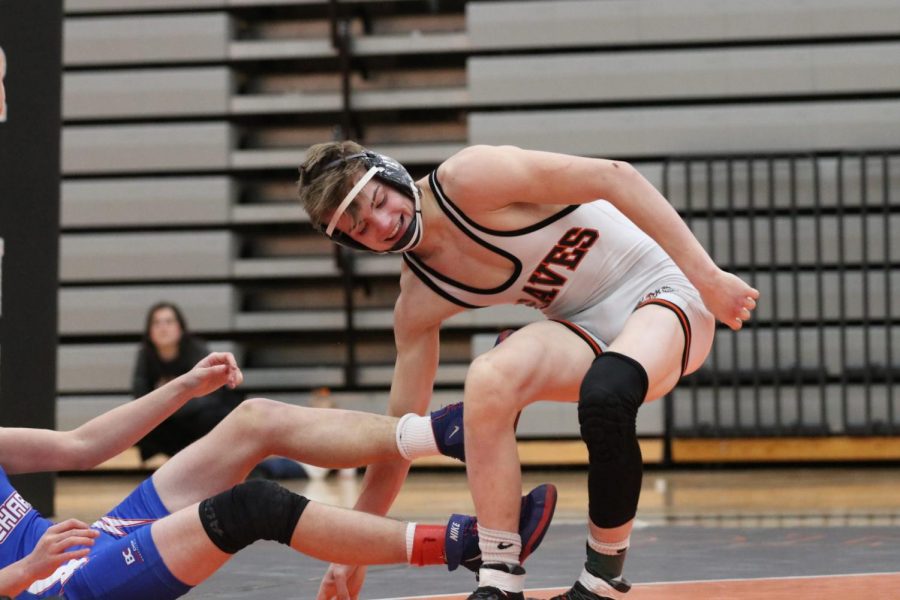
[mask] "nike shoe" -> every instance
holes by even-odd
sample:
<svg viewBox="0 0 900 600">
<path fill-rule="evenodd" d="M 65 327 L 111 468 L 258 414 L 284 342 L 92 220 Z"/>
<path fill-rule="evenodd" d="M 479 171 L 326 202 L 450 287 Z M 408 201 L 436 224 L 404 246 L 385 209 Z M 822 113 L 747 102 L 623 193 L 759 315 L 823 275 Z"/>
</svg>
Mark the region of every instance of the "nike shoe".
<svg viewBox="0 0 900 600">
<path fill-rule="evenodd" d="M 441 454 L 465 462 L 465 455 L 463 421 L 463 403 L 459 402 L 444 407 L 430 414 L 432 429 L 435 441 Z"/>
<path fill-rule="evenodd" d="M 522 498 L 520 510 L 519 532 L 522 542 L 522 549 L 519 559 L 522 563 L 537 549 L 548 529 L 554 513 L 557 500 L 557 488 L 551 484 L 541 484 Z M 477 518 L 472 516 L 453 514 L 448 522 L 445 537 L 445 554 L 449 571 L 453 571 L 461 565 L 475 573 L 482 565 L 477 526 Z"/>
<path fill-rule="evenodd" d="M 463 403 L 459 402 L 444 407 L 430 414 L 432 429 L 435 441 L 441 454 L 465 462 L 464 430 L 463 417 Z M 507 329 L 500 332 L 495 342 L 495 347 L 517 330 L 515 329 Z M 520 411 L 516 417 L 513 430 L 517 429 L 521 413 Z"/>
<path fill-rule="evenodd" d="M 554 596 L 549 600 L 615 600 L 607 596 L 600 596 L 588 590 L 579 582 L 575 582 L 572 588 L 561 595 Z"/>
<path fill-rule="evenodd" d="M 492 586 L 479 586 L 473 593 L 468 596 L 467 600 L 525 600 L 525 595 L 521 592 L 511 592 L 502 590 Z M 514 566 L 501 563 L 493 563 L 485 566 L 485 568 L 501 571 L 515 575 L 524 575 L 525 571 L 521 566 L 517 565 Z"/>
</svg>

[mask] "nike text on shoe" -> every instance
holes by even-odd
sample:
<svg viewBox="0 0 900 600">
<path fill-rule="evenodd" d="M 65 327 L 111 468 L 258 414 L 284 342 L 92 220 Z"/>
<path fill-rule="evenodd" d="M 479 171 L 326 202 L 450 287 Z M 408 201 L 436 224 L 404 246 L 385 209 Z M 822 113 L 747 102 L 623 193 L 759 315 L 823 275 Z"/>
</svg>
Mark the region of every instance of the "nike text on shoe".
<svg viewBox="0 0 900 600">
<path fill-rule="evenodd" d="M 555 510 L 557 499 L 557 488 L 551 484 L 541 484 L 522 498 L 520 510 L 519 532 L 522 543 L 522 550 L 519 558 L 522 563 L 537 549 L 548 529 Z M 445 554 L 449 571 L 453 571 L 461 565 L 476 573 L 482 564 L 476 518 L 472 516 L 453 514 L 447 524 L 445 540 Z"/>
</svg>

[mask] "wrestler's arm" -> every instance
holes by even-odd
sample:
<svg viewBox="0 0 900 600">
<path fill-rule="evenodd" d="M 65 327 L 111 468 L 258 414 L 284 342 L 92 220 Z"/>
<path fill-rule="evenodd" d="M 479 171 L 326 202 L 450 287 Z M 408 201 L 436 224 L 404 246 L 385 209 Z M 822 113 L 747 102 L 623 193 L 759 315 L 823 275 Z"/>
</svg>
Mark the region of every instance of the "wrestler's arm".
<svg viewBox="0 0 900 600">
<path fill-rule="evenodd" d="M 0 464 L 9 473 L 27 473 L 47 471 L 88 469 L 120 453 L 133 445 L 160 423 L 192 398 L 205 395 L 226 384 L 233 387 L 242 382 L 242 375 L 231 353 L 212 353 L 201 361 L 189 372 L 144 396 L 107 412 L 70 431 L 24 428 L 0 428 Z"/>
<path fill-rule="evenodd" d="M 462 151 L 444 163 L 439 172 L 442 184 L 460 197 L 473 199 L 488 210 L 500 211 L 512 205 L 578 204 L 591 202 L 602 198 L 610 202 L 663 248 L 699 291 L 711 312 L 721 321 L 733 329 L 739 329 L 755 307 L 759 293 L 737 277 L 720 270 L 666 198 L 630 164 L 625 162 L 527 150 L 514 147 L 473 146 Z"/>
<path fill-rule="evenodd" d="M 400 292 L 394 311 L 394 330 L 397 353 L 389 400 L 388 413 L 396 417 L 411 412 L 422 414 L 427 410 L 432 394 L 434 380 L 439 360 L 439 329 L 442 321 L 463 310 L 437 296 L 423 285 L 404 263 L 401 269 Z M 397 495 L 408 473 L 410 462 L 401 459 L 373 464 L 367 468 L 355 509 L 379 515 L 386 514 Z M 332 600 L 328 594 L 331 589 L 345 590 L 348 597 L 357 598 L 364 582 L 366 567 L 331 564 L 324 577 L 316 600 Z"/>
<path fill-rule="evenodd" d="M 401 272 L 401 292 L 396 303 L 394 313 L 394 330 L 397 353 L 389 397 L 388 414 L 398 417 L 411 412 L 422 415 L 427 411 L 432 395 L 434 381 L 439 361 L 439 330 L 442 322 L 463 309 L 440 298 L 422 284 L 404 263 Z M 409 466 L 409 461 L 399 459 L 395 461 L 373 464 L 366 471 L 356 509 L 380 515 L 386 514 L 406 477 Z"/>
</svg>

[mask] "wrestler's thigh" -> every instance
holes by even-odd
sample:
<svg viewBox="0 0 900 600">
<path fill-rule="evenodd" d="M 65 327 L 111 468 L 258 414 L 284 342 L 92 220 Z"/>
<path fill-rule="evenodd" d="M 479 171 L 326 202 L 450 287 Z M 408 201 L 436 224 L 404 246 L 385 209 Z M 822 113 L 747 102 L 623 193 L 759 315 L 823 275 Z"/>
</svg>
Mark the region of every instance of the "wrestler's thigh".
<svg viewBox="0 0 900 600">
<path fill-rule="evenodd" d="M 539 321 L 527 325 L 516 331 L 502 342 L 478 358 L 475 362 L 484 361 L 490 364 L 492 372 L 503 378 L 502 384 L 515 386 L 517 399 L 521 407 L 538 400 L 577 401 L 581 380 L 595 357 L 593 350 L 578 336 L 561 324 L 551 321 Z"/>
<path fill-rule="evenodd" d="M 635 311 L 628 319 L 621 333 L 609 346 L 609 350 L 629 356 L 639 362 L 647 372 L 649 385 L 646 400 L 652 400 L 660 397 L 671 391 L 680 378 L 683 352 L 685 342 L 683 329 L 679 320 L 675 313 L 667 308 L 651 304 Z"/>
</svg>

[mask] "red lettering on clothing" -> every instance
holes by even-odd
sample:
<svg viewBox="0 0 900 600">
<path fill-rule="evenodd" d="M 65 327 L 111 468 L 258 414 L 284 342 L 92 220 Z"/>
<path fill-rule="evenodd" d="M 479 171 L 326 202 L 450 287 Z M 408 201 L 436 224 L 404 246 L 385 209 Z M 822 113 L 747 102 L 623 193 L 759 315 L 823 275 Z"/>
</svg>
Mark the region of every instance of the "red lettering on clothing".
<svg viewBox="0 0 900 600">
<path fill-rule="evenodd" d="M 524 286 L 522 291 L 530 297 L 518 299 L 517 303 L 540 309 L 546 308 L 557 296 L 561 287 L 568 281 L 567 277 L 555 271 L 551 266 L 559 266 L 571 271 L 575 270 L 599 237 L 598 230 L 576 227 L 568 230 L 553 247 L 531 274 L 528 280 L 531 285 Z"/>
</svg>

